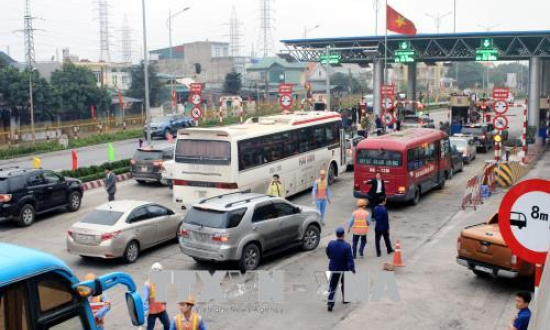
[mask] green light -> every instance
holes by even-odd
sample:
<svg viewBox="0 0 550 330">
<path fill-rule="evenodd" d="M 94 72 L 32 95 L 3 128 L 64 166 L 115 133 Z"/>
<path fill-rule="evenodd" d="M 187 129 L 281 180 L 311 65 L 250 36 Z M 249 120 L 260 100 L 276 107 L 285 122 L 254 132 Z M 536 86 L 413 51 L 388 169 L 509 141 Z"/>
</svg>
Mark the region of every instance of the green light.
<svg viewBox="0 0 550 330">
<path fill-rule="evenodd" d="M 410 48 L 410 43 L 407 41 L 400 41 L 399 44 L 399 48 L 402 50 L 406 50 Z"/>
<path fill-rule="evenodd" d="M 328 58 L 328 64 L 340 64 L 341 60 L 341 54 L 330 54 Z M 321 55 L 320 56 L 320 63 L 323 64 L 327 64 L 327 55 L 325 54 Z"/>
<path fill-rule="evenodd" d="M 491 39 L 483 39 L 482 42 L 482 47 L 485 48 L 492 48 L 493 46 L 493 40 Z"/>
</svg>

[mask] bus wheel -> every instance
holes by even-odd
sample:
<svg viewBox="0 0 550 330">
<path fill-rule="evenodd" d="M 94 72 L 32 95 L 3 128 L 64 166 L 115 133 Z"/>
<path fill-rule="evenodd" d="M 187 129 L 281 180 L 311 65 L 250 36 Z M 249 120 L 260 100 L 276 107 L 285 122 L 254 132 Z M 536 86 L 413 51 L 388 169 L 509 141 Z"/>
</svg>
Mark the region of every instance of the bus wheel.
<svg viewBox="0 0 550 330">
<path fill-rule="evenodd" d="M 413 201 L 412 199 L 411 204 L 413 205 L 417 205 L 419 203 L 420 199 L 420 191 L 419 187 L 416 187 L 415 189 Z"/>
<path fill-rule="evenodd" d="M 335 182 L 336 172 L 336 168 L 334 164 L 335 163 L 331 163 L 330 168 L 329 166 L 328 179 L 328 184 L 331 185 Z"/>
</svg>

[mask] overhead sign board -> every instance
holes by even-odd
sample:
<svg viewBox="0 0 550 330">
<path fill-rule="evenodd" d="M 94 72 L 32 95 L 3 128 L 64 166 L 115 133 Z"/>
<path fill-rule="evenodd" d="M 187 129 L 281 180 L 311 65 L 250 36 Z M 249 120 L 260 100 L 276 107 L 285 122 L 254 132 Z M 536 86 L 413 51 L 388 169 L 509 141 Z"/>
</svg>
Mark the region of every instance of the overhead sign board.
<svg viewBox="0 0 550 330">
<path fill-rule="evenodd" d="M 497 61 L 499 57 L 499 53 L 498 49 L 493 46 L 493 39 L 482 39 L 481 43 L 481 47 L 476 49 L 475 52 L 475 60 L 478 61 Z"/>
<path fill-rule="evenodd" d="M 332 64 L 336 65 L 341 63 L 341 54 L 327 54 L 321 54 L 320 57 L 320 63 L 323 64 L 327 64 L 327 56 L 328 58 L 328 64 Z"/>
<path fill-rule="evenodd" d="M 499 221 L 499 228 L 503 238 L 514 254 L 523 260 L 535 264 L 544 264 L 550 245 L 550 181 L 539 179 L 533 179 L 520 182 L 511 188 L 505 196 L 500 206 L 498 215 Z"/>
</svg>

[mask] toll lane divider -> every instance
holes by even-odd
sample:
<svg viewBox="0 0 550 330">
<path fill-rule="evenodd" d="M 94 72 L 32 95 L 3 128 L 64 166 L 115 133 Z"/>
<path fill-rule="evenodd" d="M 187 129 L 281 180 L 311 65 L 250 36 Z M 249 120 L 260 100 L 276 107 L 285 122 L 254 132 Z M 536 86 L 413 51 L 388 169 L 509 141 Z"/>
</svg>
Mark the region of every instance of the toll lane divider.
<svg viewBox="0 0 550 330">
<path fill-rule="evenodd" d="M 101 180 L 97 180 L 84 183 L 82 185 L 83 190 L 86 191 L 99 188 L 105 186 L 105 181 L 106 180 L 102 179 Z M 116 176 L 116 182 L 120 182 L 128 180 L 132 178 L 132 174 L 129 171 L 128 173 L 124 173 Z"/>
<path fill-rule="evenodd" d="M 510 161 L 508 162 L 499 162 L 494 170 L 496 176 L 496 180 L 499 185 L 504 188 L 508 188 L 520 180 L 529 171 L 529 167 L 522 165 L 520 162 Z"/>
</svg>

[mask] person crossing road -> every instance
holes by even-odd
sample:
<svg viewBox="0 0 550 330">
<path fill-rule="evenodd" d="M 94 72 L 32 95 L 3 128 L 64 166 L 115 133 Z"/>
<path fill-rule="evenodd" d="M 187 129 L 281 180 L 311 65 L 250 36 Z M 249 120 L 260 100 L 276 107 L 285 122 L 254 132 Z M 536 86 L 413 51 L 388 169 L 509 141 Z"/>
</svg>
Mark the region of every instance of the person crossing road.
<svg viewBox="0 0 550 330">
<path fill-rule="evenodd" d="M 359 199 L 357 202 L 357 209 L 353 213 L 349 221 L 348 233 L 351 231 L 353 235 L 353 243 L 352 247 L 353 251 L 353 258 L 356 259 L 357 257 L 357 246 L 360 240 L 361 241 L 359 251 L 360 256 L 364 258 L 364 250 L 367 243 L 367 238 L 368 228 L 370 224 L 370 215 L 366 208 L 367 208 L 368 202 L 366 199 Z"/>
<path fill-rule="evenodd" d="M 319 173 L 319 177 L 314 183 L 312 191 L 312 196 L 317 207 L 317 209 L 320 213 L 321 217 L 321 222 L 324 227 L 325 224 L 325 216 L 327 203 L 330 203 L 331 199 L 331 193 L 327 178 L 326 177 L 327 174 L 325 170 L 321 170 Z"/>
</svg>

